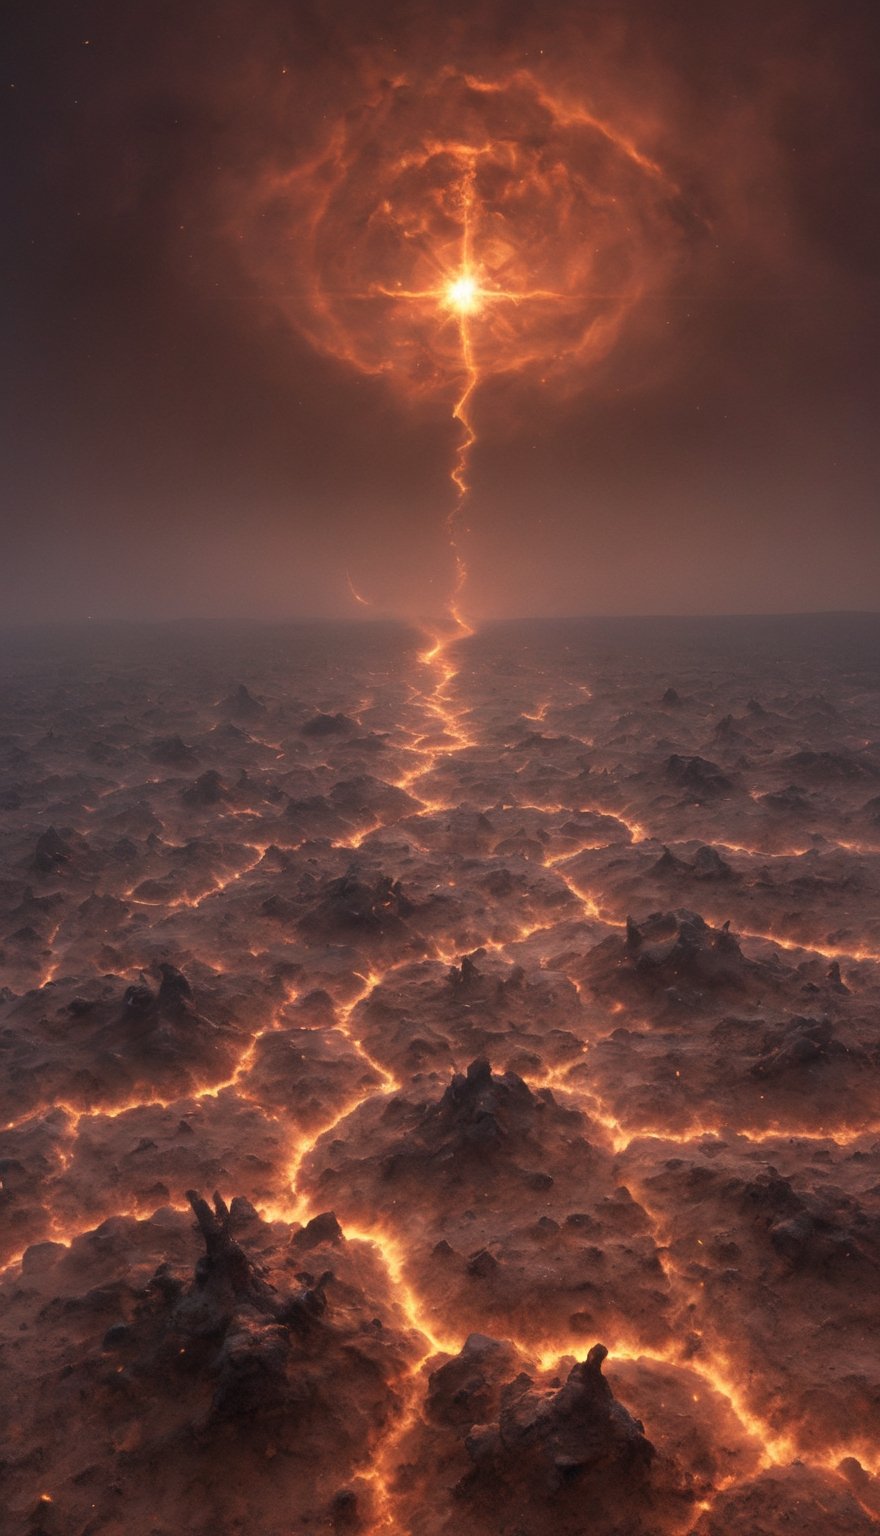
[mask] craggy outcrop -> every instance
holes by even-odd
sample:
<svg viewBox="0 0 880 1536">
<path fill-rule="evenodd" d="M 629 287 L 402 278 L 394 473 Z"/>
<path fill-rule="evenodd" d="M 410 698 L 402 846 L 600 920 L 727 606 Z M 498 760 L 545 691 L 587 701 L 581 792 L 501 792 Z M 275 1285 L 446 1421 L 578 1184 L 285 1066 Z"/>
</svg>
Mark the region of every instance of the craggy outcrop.
<svg viewBox="0 0 880 1536">
<path fill-rule="evenodd" d="M 674 753 L 667 759 L 664 770 L 665 777 L 673 785 L 684 792 L 686 799 L 698 805 L 708 800 L 724 798 L 733 791 L 734 785 L 717 764 L 696 755 L 687 757 Z"/>
<path fill-rule="evenodd" d="M 632 1485 L 645 1476 L 655 1452 L 641 1425 L 614 1397 L 601 1369 L 608 1352 L 603 1344 L 595 1344 L 584 1361 L 574 1366 L 560 1389 L 537 1389 L 529 1375 L 521 1374 L 503 1389 L 498 1421 L 472 1429 L 466 1442 L 476 1479 L 499 1479 L 508 1491 L 543 1484 L 551 1493 L 580 1478 L 588 1489 L 593 1478 L 618 1479 Z"/>
</svg>

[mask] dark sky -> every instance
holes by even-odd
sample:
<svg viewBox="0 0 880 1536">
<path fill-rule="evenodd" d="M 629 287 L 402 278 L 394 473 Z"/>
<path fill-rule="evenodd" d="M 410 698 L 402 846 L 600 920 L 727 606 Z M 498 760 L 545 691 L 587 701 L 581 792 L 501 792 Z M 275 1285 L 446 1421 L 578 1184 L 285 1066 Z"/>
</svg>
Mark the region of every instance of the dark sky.
<svg viewBox="0 0 880 1536">
<path fill-rule="evenodd" d="M 496 92 L 486 130 L 547 155 L 536 95 L 581 105 L 663 169 L 662 187 L 557 123 L 548 203 L 523 224 L 519 262 L 569 258 L 609 224 L 603 292 L 617 271 L 640 291 L 603 353 L 569 362 L 566 335 L 554 337 L 556 372 L 542 385 L 543 364 L 483 378 L 472 402 L 478 438 L 470 464 L 467 610 L 477 618 L 526 614 L 735 612 L 879 607 L 878 477 L 878 8 L 874 0 L 640 0 L 449 7 L 364 0 L 112 0 L 91 4 L 9 0 L 4 8 L 3 374 L 2 618 L 355 615 L 345 573 L 386 613 L 437 612 L 450 577 L 442 531 L 457 436 L 449 396 L 350 366 L 308 320 L 315 284 L 349 281 L 372 206 L 382 195 L 381 156 L 453 130 L 458 106 L 437 82 L 443 69 L 497 83 L 528 74 L 528 91 Z M 320 158 L 339 127 L 360 145 L 347 201 L 336 209 L 316 256 L 301 198 L 321 196 Z M 586 223 L 554 229 L 568 203 L 567 155 L 588 186 Z M 379 134 L 363 106 L 392 87 L 398 104 Z M 357 310 L 374 359 L 385 348 L 384 320 Z"/>
</svg>

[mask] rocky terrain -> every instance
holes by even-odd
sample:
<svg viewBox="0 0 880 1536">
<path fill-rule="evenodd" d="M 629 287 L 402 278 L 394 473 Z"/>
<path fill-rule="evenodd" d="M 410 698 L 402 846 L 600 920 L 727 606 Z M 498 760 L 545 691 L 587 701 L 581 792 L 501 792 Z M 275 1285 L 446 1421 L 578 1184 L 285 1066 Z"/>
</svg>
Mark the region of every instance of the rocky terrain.
<svg viewBox="0 0 880 1536">
<path fill-rule="evenodd" d="M 7 635 L 0 664 L 0 1370 L 0 1528 L 5 1536 L 288 1536 L 294 1531 L 461 1536 L 868 1536 L 880 1523 L 880 620 L 848 619 L 499 624 L 466 639 L 389 625 L 148 629 Z"/>
</svg>

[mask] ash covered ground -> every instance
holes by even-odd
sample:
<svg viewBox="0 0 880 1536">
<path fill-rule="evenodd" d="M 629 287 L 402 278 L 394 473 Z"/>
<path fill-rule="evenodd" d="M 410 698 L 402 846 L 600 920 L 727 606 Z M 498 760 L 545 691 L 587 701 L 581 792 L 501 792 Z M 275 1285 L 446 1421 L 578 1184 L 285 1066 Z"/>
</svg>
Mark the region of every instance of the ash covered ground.
<svg viewBox="0 0 880 1536">
<path fill-rule="evenodd" d="M 2 1531 L 10 1536 L 160 1536 L 327 1531 L 445 1536 L 685 1536 L 857 1536 L 880 1529 L 880 620 L 816 619 L 499 625 L 448 647 L 393 625 L 148 630 L 7 636 L 0 685 L 2 1011 L 0 1015 L 0 1314 Z"/>
</svg>

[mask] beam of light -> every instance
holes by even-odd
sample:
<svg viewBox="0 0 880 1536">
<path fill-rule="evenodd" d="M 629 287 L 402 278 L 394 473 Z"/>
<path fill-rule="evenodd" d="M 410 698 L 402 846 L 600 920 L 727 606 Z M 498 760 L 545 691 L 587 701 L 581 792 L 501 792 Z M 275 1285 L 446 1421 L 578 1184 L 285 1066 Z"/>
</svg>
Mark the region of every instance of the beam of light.
<svg viewBox="0 0 880 1536">
<path fill-rule="evenodd" d="M 476 261 L 480 205 L 477 187 L 477 166 L 482 151 L 459 146 L 459 175 L 453 190 L 453 205 L 459 228 L 458 266 L 444 272 L 438 282 L 424 289 L 384 289 L 383 294 L 399 303 L 427 305 L 436 309 L 438 325 L 451 314 L 457 333 L 460 368 L 459 390 L 452 407 L 452 419 L 461 429 L 450 475 L 454 498 L 444 523 L 452 559 L 453 579 L 446 605 L 449 628 L 429 631 L 432 643 L 419 659 L 434 672 L 433 688 L 424 696 L 428 708 L 436 715 L 458 748 L 471 742 L 449 697 L 449 689 L 459 672 L 448 656 L 454 644 L 475 633 L 463 610 L 463 597 L 469 574 L 464 543 L 466 513 L 470 495 L 469 467 L 472 450 L 479 439 L 472 410 L 475 392 L 491 366 L 481 367 L 475 344 L 475 326 L 495 303 L 517 304 L 530 298 L 555 299 L 561 296 L 546 290 L 536 291 L 529 288 L 503 288 L 487 281 Z"/>
<path fill-rule="evenodd" d="M 352 597 L 357 604 L 366 607 L 372 607 L 373 605 L 371 601 L 360 593 L 355 586 L 350 573 L 346 572 L 346 581 Z"/>
</svg>

